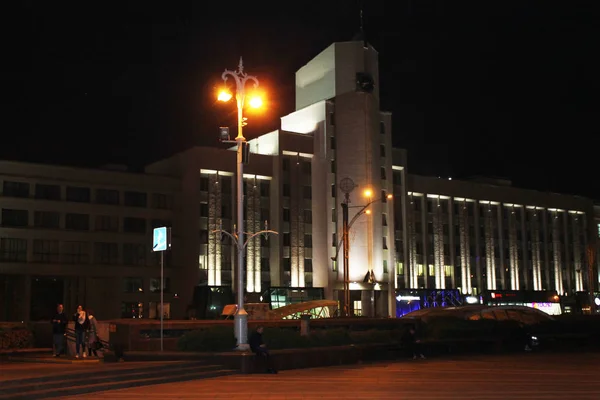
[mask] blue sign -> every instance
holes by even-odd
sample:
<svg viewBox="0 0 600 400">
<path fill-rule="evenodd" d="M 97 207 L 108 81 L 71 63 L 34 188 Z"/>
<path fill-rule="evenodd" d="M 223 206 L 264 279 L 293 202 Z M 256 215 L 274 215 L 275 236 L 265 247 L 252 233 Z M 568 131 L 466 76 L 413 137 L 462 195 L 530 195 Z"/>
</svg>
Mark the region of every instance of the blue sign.
<svg viewBox="0 0 600 400">
<path fill-rule="evenodd" d="M 166 251 L 168 246 L 167 227 L 161 227 L 153 229 L 153 246 L 152 251 L 156 252 L 157 251 Z"/>
</svg>

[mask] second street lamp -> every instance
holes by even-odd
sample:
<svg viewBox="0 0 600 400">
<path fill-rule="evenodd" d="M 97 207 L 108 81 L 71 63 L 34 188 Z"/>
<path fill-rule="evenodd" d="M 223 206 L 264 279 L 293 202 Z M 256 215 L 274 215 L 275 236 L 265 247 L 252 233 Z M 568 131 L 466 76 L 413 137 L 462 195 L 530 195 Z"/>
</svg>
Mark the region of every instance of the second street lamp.
<svg viewBox="0 0 600 400">
<path fill-rule="evenodd" d="M 337 261 L 340 248 L 343 243 L 344 273 L 344 299 L 343 316 L 350 316 L 349 264 L 349 232 L 352 226 L 361 215 L 371 213 L 370 206 L 374 203 L 380 201 L 390 200 L 394 197 L 390 194 L 371 200 L 365 206 L 349 206 L 350 200 L 350 194 L 356 186 L 352 180 L 348 178 L 344 178 L 340 183 L 340 187 L 345 195 L 342 204 L 342 215 L 343 221 L 342 232 L 343 236 L 336 248 L 336 253 L 332 260 L 337 263 Z M 349 222 L 349 208 L 361 208 Z M 371 189 L 366 189 L 363 194 L 370 199 L 372 195 Z M 369 266 L 368 276 L 374 276 L 371 267 Z"/>
</svg>

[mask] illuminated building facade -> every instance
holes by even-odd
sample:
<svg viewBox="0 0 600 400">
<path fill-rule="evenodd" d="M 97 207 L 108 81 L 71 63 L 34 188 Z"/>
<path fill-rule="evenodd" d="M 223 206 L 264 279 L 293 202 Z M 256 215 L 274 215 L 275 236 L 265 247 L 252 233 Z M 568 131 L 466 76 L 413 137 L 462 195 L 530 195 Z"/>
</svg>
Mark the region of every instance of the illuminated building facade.
<svg viewBox="0 0 600 400">
<path fill-rule="evenodd" d="M 600 210 L 585 198 L 515 188 L 503 180 L 449 180 L 410 174 L 406 151 L 392 148 L 392 115 L 379 109 L 378 52 L 358 41 L 333 44 L 296 72 L 296 111 L 282 117 L 280 129 L 249 140 L 251 156 L 244 170 L 244 208 L 247 234 L 269 228 L 280 234 L 268 237 L 257 236 L 247 244 L 245 257 L 247 302 L 259 301 L 269 288 L 322 288 L 326 299 L 343 299 L 343 259 L 341 255 L 343 189 L 339 182 L 349 177 L 356 187 L 350 193 L 349 270 L 352 314 L 384 316 L 395 315 L 396 290 L 425 289 L 459 290 L 464 294 L 479 294 L 486 290 L 555 290 L 562 295 L 598 287 L 598 270 L 588 270 L 588 253 L 598 245 Z M 173 318 L 186 318 L 196 285 L 229 286 L 235 282 L 235 249 L 229 237 L 215 231 L 234 232 L 236 216 L 235 151 L 198 146 L 147 166 L 144 174 L 11 163 L 0 164 L 2 183 L 0 241 L 0 319 L 25 320 L 35 315 L 36 279 L 44 278 L 63 288 L 52 292 L 69 307 L 82 303 L 94 309 L 100 320 L 125 316 L 134 308 L 139 317 L 153 317 L 156 308 L 158 263 L 150 248 L 152 227 L 162 224 L 172 225 L 173 244 L 166 263 L 169 311 Z M 369 202 L 368 213 L 357 215 Z"/>
</svg>

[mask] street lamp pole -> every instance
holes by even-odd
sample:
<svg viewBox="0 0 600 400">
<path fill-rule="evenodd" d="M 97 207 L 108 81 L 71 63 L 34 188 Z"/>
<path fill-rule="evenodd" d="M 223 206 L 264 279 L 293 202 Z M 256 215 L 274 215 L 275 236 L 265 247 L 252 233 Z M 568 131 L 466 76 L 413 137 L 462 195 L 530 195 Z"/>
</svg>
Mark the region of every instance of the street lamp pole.
<svg viewBox="0 0 600 400">
<path fill-rule="evenodd" d="M 383 197 L 371 200 L 365 206 L 356 206 L 356 208 L 360 207 L 360 209 L 348 223 L 349 213 L 349 208 L 355 208 L 350 206 L 349 191 L 345 193 L 344 201 L 341 203 L 342 209 L 342 228 L 343 236 L 336 248 L 336 253 L 332 260 L 337 262 L 340 248 L 343 244 L 344 274 L 344 284 L 343 288 L 344 292 L 344 308 L 343 312 L 344 316 L 350 316 L 350 294 L 349 285 L 350 281 L 349 276 L 349 232 L 352 226 L 360 216 L 368 212 L 368 207 L 374 203 L 385 199 Z M 392 195 L 390 194 L 385 197 L 387 199 L 391 199 Z M 372 274 L 372 270 L 368 271 Z"/>
<path fill-rule="evenodd" d="M 243 134 L 243 110 L 245 98 L 245 86 L 248 81 L 253 81 L 256 89 L 259 84 L 258 79 L 245 73 L 242 58 L 240 59 L 237 71 L 225 70 L 222 75 L 222 79 L 226 82 L 229 77 L 233 78 L 236 86 L 236 92 L 238 133 L 235 139 L 237 143 L 237 238 L 235 241 L 237 248 L 237 311 L 234 318 L 234 324 L 237 337 L 237 350 L 248 350 L 247 337 L 247 325 L 248 315 L 244 307 L 244 239 L 243 187 L 243 148 L 246 140 Z"/>
<path fill-rule="evenodd" d="M 349 213 L 349 193 L 346 193 L 344 202 L 341 204 L 342 208 L 343 218 L 343 247 L 344 269 L 344 316 L 348 317 L 350 313 L 350 309 L 349 270 L 349 232 L 350 226 L 348 221 Z M 337 252 L 336 257 L 337 259 Z"/>
</svg>

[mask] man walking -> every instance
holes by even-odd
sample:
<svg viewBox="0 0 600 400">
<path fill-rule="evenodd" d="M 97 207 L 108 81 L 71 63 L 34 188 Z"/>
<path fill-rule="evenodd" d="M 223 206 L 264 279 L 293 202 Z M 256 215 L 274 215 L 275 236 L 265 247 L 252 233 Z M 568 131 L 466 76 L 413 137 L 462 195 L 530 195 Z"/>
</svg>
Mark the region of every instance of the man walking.
<svg viewBox="0 0 600 400">
<path fill-rule="evenodd" d="M 67 318 L 64 312 L 64 308 L 62 304 L 58 304 L 57 309 L 57 313 L 53 317 L 51 321 L 53 333 L 54 357 L 59 357 L 63 353 L 64 347 L 64 341 L 67 323 Z"/>
</svg>

